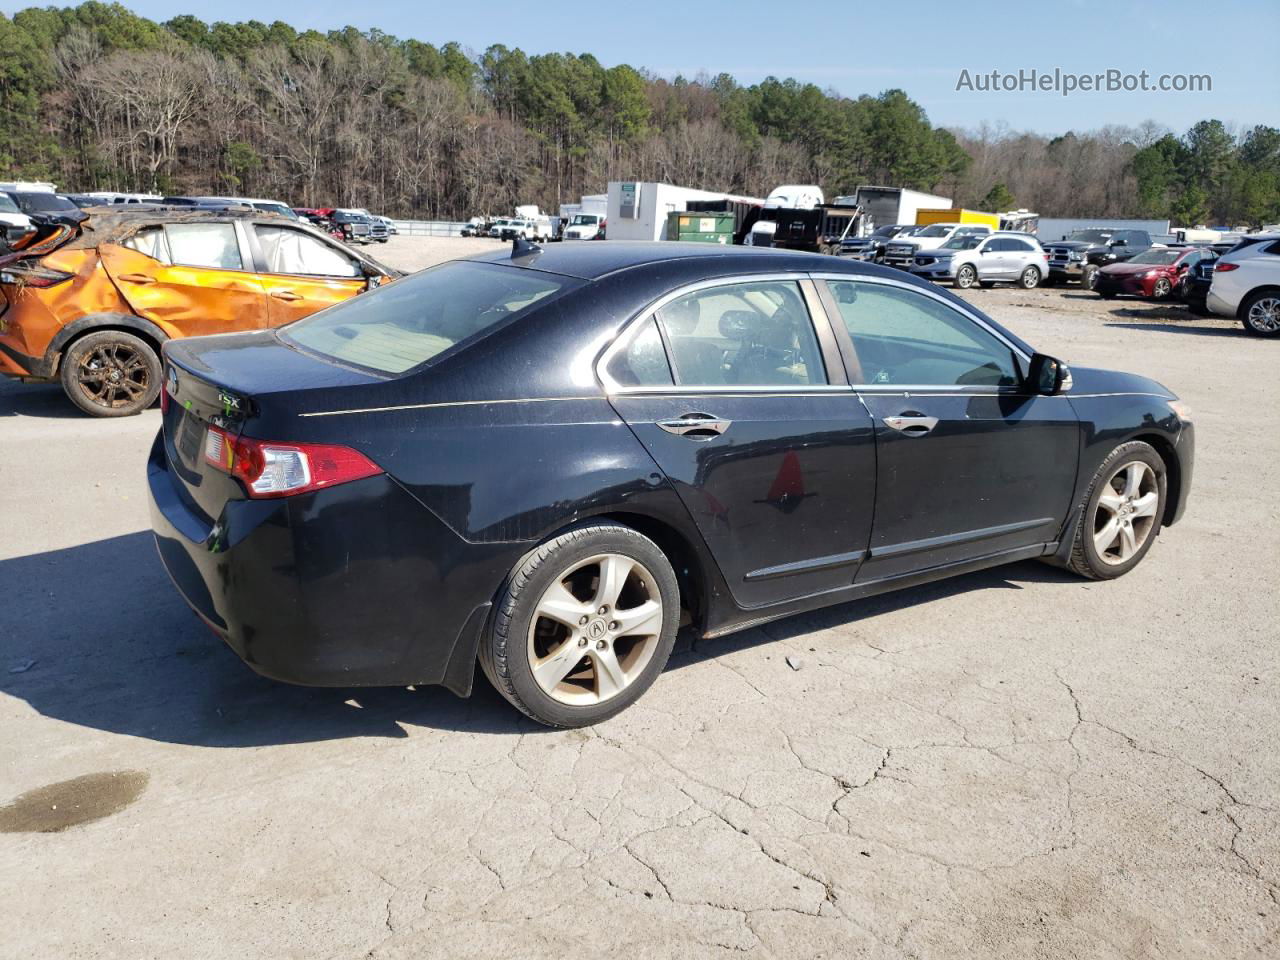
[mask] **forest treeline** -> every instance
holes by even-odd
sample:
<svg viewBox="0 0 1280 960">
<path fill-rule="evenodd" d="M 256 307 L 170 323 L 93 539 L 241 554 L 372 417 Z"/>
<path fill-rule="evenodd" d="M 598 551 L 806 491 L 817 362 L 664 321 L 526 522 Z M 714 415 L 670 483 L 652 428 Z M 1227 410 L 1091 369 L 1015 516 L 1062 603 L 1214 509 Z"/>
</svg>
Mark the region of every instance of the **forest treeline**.
<svg viewBox="0 0 1280 960">
<path fill-rule="evenodd" d="M 602 193 L 609 179 L 654 180 L 760 196 L 782 183 L 819 183 L 830 196 L 851 192 L 860 183 L 890 184 L 943 193 L 969 207 L 1032 207 L 1044 215 L 1168 216 L 1179 222 L 1260 223 L 1280 219 L 1280 131 L 1266 126 L 1236 132 L 1211 119 L 1179 136 L 1152 123 L 1050 137 L 1004 130 L 951 131 L 936 126 L 901 89 L 850 98 L 787 78 L 743 87 L 730 76 L 665 79 L 624 64 L 606 68 L 589 54 L 530 54 L 496 44 L 481 53 L 368 31 L 301 32 L 282 22 L 207 23 L 186 15 L 158 24 L 117 5 L 87 2 L 73 8 L 30 8 L 0 19 L 0 179 L 49 179 L 65 188 L 274 196 L 297 205 L 359 205 L 398 216 L 453 219 L 533 202 L 551 210 L 586 193 Z"/>
</svg>

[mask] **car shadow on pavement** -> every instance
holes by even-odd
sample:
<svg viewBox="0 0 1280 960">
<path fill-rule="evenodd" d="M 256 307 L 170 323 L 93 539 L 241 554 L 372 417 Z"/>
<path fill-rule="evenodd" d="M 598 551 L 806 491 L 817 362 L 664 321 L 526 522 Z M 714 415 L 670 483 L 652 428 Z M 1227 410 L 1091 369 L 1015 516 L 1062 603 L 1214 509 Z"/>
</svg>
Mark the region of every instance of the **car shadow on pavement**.
<svg viewBox="0 0 1280 960">
<path fill-rule="evenodd" d="M 507 704 L 478 673 L 472 697 L 461 700 L 443 688 L 304 688 L 271 681 L 254 673 L 191 613 L 171 585 L 156 556 L 151 532 L 144 531 L 64 549 L 0 561 L 0 582 L 6 586 L 6 601 L 0 607 L 0 690 L 47 717 L 90 728 L 165 742 L 207 747 L 251 747 L 363 737 L 406 737 L 403 725 L 493 735 L 546 731 Z M 697 643 L 683 630 L 668 669 L 682 668 L 720 655 L 925 604 L 955 594 L 985 589 L 1020 589 L 1024 582 L 1074 582 L 1074 576 L 1039 563 L 1030 562 L 976 573 L 782 619 L 767 626 Z"/>
<path fill-rule="evenodd" d="M 889 613 L 927 605 L 947 597 L 988 589 L 1021 590 L 1025 583 L 1080 584 L 1080 578 L 1063 569 L 1032 560 L 949 578 L 920 586 L 851 601 L 805 613 L 792 615 L 758 627 L 716 638 L 695 640 L 685 632 L 678 642 L 668 670 L 692 665 L 727 654 L 774 642 L 785 641 L 816 631 L 855 625 Z M 934 625 L 925 609 L 923 625 L 928 630 Z"/>
<path fill-rule="evenodd" d="M 0 417 L 12 417 L 19 416 L 39 418 L 89 418 L 72 404 L 58 384 L 34 383 L 30 384 L 0 379 Z"/>
<path fill-rule="evenodd" d="M 1118 322 L 1108 322 L 1105 326 L 1130 329 L 1218 337 L 1241 337 L 1246 334 L 1239 325 L 1235 324 L 1228 326 L 1211 326 L 1193 325 L 1183 320 L 1182 322 L 1160 323 Z M 1144 314 L 1131 314 L 1139 317 Z"/>
<path fill-rule="evenodd" d="M 248 668 L 191 613 L 172 586 L 158 560 L 150 530 L 63 549 L 0 561 L 0 581 L 5 587 L 5 600 L 0 606 L 0 690 L 47 717 L 95 729 L 165 742 L 212 747 L 247 747 L 361 737 L 406 737 L 402 724 L 482 734 L 510 734 L 545 730 L 514 710 L 478 674 L 472 698 L 462 700 L 441 687 L 340 689 L 296 687 L 262 678 Z"/>
</svg>

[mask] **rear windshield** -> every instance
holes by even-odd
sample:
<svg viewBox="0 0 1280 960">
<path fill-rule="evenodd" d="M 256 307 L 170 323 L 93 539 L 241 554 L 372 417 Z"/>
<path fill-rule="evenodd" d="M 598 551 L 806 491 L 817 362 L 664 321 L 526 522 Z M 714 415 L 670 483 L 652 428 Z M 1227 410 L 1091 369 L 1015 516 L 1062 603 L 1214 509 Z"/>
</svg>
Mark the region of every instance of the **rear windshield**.
<svg viewBox="0 0 1280 960">
<path fill-rule="evenodd" d="M 407 277 L 293 323 L 282 329 L 284 339 L 312 352 L 346 363 L 388 374 L 400 374 L 501 323 L 517 318 L 576 282 L 568 278 L 524 269 L 456 260 Z"/>
<path fill-rule="evenodd" d="M 60 196 L 50 193 L 19 193 L 18 202 L 24 212 L 33 213 L 78 209 L 74 203 Z"/>
</svg>

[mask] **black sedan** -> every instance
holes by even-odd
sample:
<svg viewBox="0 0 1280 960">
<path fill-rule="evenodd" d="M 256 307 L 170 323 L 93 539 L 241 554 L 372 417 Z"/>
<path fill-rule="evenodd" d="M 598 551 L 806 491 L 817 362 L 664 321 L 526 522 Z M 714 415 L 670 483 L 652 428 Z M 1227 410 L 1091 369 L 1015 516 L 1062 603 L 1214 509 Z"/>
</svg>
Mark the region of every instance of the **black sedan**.
<svg viewBox="0 0 1280 960">
<path fill-rule="evenodd" d="M 517 240 L 511 252 L 445 263 L 276 330 L 166 343 L 163 427 L 148 464 L 154 528 L 161 558 L 186 601 L 257 672 L 314 686 L 440 684 L 467 696 L 478 664 L 512 704 L 544 723 L 571 726 L 600 722 L 635 701 L 663 670 L 682 619 L 708 638 L 795 613 L 1012 561 L 1041 557 L 1092 578 L 1111 579 L 1131 570 L 1185 509 L 1195 444 L 1187 412 L 1170 391 L 1145 377 L 1067 366 L 1043 355 L 957 297 L 897 271 L 814 254 L 678 243 L 561 245 L 543 250 Z"/>
</svg>

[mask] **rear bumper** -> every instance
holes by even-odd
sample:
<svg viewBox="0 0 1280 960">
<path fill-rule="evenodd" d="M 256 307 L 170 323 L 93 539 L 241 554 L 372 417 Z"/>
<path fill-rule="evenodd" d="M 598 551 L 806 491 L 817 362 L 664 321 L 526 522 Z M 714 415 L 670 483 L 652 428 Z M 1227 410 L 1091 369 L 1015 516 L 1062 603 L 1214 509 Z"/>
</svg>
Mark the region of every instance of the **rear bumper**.
<svg viewBox="0 0 1280 960">
<path fill-rule="evenodd" d="M 512 545 L 471 545 L 458 538 L 391 478 L 381 475 L 291 498 L 272 500 L 230 500 L 212 525 L 186 504 L 167 462 L 162 437 L 158 436 L 147 465 L 152 525 L 161 561 L 186 602 L 254 671 L 278 681 L 315 686 L 363 686 L 443 684 L 464 697 L 470 692 L 478 641 L 494 591 L 511 562 Z"/>
<path fill-rule="evenodd" d="M 1214 314 L 1221 316 L 1233 318 L 1237 316 L 1237 306 L 1224 299 L 1210 288 L 1206 296 L 1205 301 L 1207 309 Z"/>
</svg>

